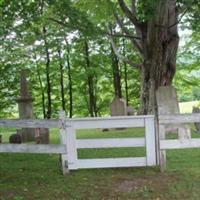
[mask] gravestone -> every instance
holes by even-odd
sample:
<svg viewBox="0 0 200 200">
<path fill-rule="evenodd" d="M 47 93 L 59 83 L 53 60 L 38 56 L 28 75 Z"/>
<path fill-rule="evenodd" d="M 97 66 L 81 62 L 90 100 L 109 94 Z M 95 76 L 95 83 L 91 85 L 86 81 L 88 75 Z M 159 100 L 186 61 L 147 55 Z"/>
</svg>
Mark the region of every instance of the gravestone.
<svg viewBox="0 0 200 200">
<path fill-rule="evenodd" d="M 127 115 L 130 116 L 135 115 L 136 112 L 135 111 L 133 107 L 129 106 L 127 106 Z"/>
<path fill-rule="evenodd" d="M 127 115 L 127 111 L 126 100 L 122 98 L 120 98 L 116 96 L 115 96 L 113 100 L 110 105 L 111 116 L 125 116 Z"/>
<path fill-rule="evenodd" d="M 33 104 L 32 106 L 33 98 L 30 96 L 28 88 L 28 83 L 26 77 L 26 71 L 24 70 L 22 70 L 20 74 L 20 96 L 17 100 L 18 105 L 19 117 L 21 119 L 32 119 L 33 117 Z M 32 141 L 36 140 L 35 139 L 34 129 L 28 128 L 24 128 L 17 131 L 17 133 L 21 135 L 22 142 Z"/>
<path fill-rule="evenodd" d="M 35 132 L 37 130 L 38 131 L 38 135 L 35 137 L 37 145 L 38 144 L 48 144 L 49 142 L 49 129 L 47 128 L 37 128 L 36 130 L 35 128 Z"/>
<path fill-rule="evenodd" d="M 18 104 L 19 116 L 20 119 L 33 119 L 33 100 L 34 100 L 29 93 L 28 83 L 26 77 L 27 76 L 27 72 L 24 70 L 22 70 L 20 74 L 20 96 L 17 100 Z M 35 141 L 36 130 L 33 128 L 24 128 L 16 131 L 21 136 L 22 142 L 33 141 Z M 49 133 L 48 129 L 40 129 L 39 135 L 40 143 L 48 143 L 49 141 Z"/>
<path fill-rule="evenodd" d="M 17 144 L 21 144 L 22 142 L 21 135 L 17 133 L 12 134 L 9 138 L 9 143 Z"/>
<path fill-rule="evenodd" d="M 158 112 L 158 115 L 173 114 L 180 114 L 179 106 L 178 103 L 176 90 L 174 87 L 170 86 L 160 86 L 156 92 L 156 96 Z M 178 131 L 178 137 L 180 140 L 189 139 L 191 138 L 191 132 L 189 128 L 184 124 L 177 124 L 175 128 L 172 128 L 174 127 L 170 125 L 166 126 L 165 127 L 166 132 L 171 132 Z"/>
<path fill-rule="evenodd" d="M 200 123 L 196 122 L 195 124 L 194 122 L 194 125 L 196 129 L 197 132 L 200 133 Z M 200 113 L 200 108 L 196 107 L 193 107 L 193 108 L 192 112 L 195 113 Z"/>
</svg>

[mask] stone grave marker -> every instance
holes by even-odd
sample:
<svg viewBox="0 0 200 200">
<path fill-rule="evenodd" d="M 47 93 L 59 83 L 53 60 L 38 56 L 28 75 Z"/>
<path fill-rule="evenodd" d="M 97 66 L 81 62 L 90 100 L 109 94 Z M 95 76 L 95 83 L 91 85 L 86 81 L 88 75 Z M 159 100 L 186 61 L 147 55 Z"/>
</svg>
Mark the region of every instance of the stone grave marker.
<svg viewBox="0 0 200 200">
<path fill-rule="evenodd" d="M 32 104 L 34 99 L 31 96 L 29 92 L 28 83 L 27 78 L 26 80 L 27 74 L 26 70 L 22 70 L 20 74 L 20 96 L 17 100 L 19 113 L 19 118 L 22 119 L 33 119 L 33 104 Z M 16 131 L 18 132 L 16 133 L 20 134 L 23 143 L 24 142 L 31 141 L 35 141 L 35 129 L 31 128 L 24 128 Z M 45 129 L 45 130 L 40 129 L 41 134 L 41 139 L 40 143 L 48 143 L 49 141 L 49 131 Z"/>
<path fill-rule="evenodd" d="M 116 96 L 115 96 L 113 100 L 110 105 L 111 116 L 125 116 L 127 115 L 127 111 L 126 100 L 122 98 L 120 98 Z"/>
<path fill-rule="evenodd" d="M 158 110 L 158 115 L 171 114 L 179 114 L 180 112 L 178 103 L 176 90 L 174 87 L 170 86 L 162 86 L 160 87 L 159 87 L 156 93 L 156 97 Z M 184 124 L 177 124 L 178 127 L 179 125 L 178 132 L 178 137 L 180 140 L 189 139 L 191 138 L 191 132 L 189 128 Z M 167 133 L 168 132 L 172 132 L 177 131 L 177 128 L 171 128 L 173 127 L 169 125 L 165 127 Z"/>
<path fill-rule="evenodd" d="M 20 74 L 20 96 L 17 100 L 18 105 L 19 117 L 21 119 L 32 119 L 33 117 L 33 104 L 32 106 L 33 98 L 30 96 L 28 88 L 28 83 L 26 77 L 26 71 L 24 70 L 22 70 Z M 16 131 L 18 132 L 17 133 L 21 135 L 22 142 L 32 141 L 36 140 L 35 139 L 34 129 L 28 128 L 24 128 Z"/>
<path fill-rule="evenodd" d="M 136 112 L 135 111 L 133 107 L 129 106 L 127 106 L 127 115 L 130 116 L 135 115 Z"/>
<path fill-rule="evenodd" d="M 195 123 L 194 124 L 197 132 L 200 133 L 200 123 L 197 122 Z M 193 107 L 193 108 L 192 112 L 195 113 L 200 113 L 200 108 L 196 107 Z"/>
</svg>

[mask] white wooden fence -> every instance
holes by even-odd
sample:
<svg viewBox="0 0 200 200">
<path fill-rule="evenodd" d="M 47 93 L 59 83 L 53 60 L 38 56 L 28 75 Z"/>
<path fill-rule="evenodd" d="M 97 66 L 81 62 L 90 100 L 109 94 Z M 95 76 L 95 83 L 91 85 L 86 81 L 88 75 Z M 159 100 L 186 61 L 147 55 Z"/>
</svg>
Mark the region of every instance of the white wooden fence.
<svg viewBox="0 0 200 200">
<path fill-rule="evenodd" d="M 65 120 L 66 125 L 63 132 L 66 137 L 63 141 L 66 141 L 67 153 L 66 161 L 69 170 L 74 170 L 82 168 L 95 168 L 124 167 L 147 166 L 155 166 L 156 164 L 155 135 L 154 116 L 133 116 L 129 117 L 119 117 L 97 118 L 90 118 Z M 138 127 L 145 127 L 145 138 L 125 138 L 103 139 L 76 139 L 76 130 L 79 129 L 107 128 L 123 128 Z M 90 159 L 78 159 L 77 154 L 77 149 L 90 148 L 102 148 L 125 147 L 146 147 L 146 157 L 140 157 L 118 158 Z"/>
<path fill-rule="evenodd" d="M 82 168 L 98 168 L 121 167 L 150 166 L 156 166 L 155 126 L 154 116 L 142 116 L 120 117 L 96 118 L 72 119 L 66 119 L 64 113 L 62 112 L 59 120 L 0 120 L 0 127 L 30 128 L 60 128 L 61 144 L 55 145 L 51 144 L 47 145 L 21 144 L 0 144 L 0 152 L 25 153 L 54 153 L 61 154 L 62 166 L 63 174 L 69 173 L 69 170 L 74 170 Z M 114 147 L 146 147 L 146 157 L 117 158 L 91 159 L 78 159 L 77 154 L 77 149 L 90 148 L 112 148 Z M 79 129 L 112 128 L 123 128 L 140 127 L 145 127 L 145 138 L 127 138 L 93 139 L 76 139 L 76 130 Z"/>
<path fill-rule="evenodd" d="M 17 153 L 62 153 L 66 152 L 66 148 L 65 145 L 49 144 L 48 145 L 44 144 L 19 144 L 2 144 L 4 143 L 0 144 L 0 153 L 4 152 Z M 62 125 L 60 121 L 58 120 L 0 120 L 0 127 L 15 128 L 61 128 Z"/>
<path fill-rule="evenodd" d="M 121 167 L 152 166 L 154 166 L 159 163 L 162 171 L 164 171 L 166 167 L 166 150 L 170 149 L 193 148 L 200 148 L 200 138 L 183 140 L 175 139 L 166 139 L 165 134 L 165 126 L 170 124 L 170 126 L 179 127 L 183 123 L 189 123 L 200 122 L 200 114 L 169 115 L 159 115 L 158 133 L 158 137 L 156 133 L 154 116 L 150 115 L 144 116 L 112 117 L 104 118 L 93 118 L 71 119 L 65 118 L 64 112 L 61 112 L 60 119 L 56 120 L 0 120 L 0 127 L 29 128 L 56 128 L 60 129 L 60 137 L 61 141 L 60 144 L 36 144 L 0 144 L 0 153 L 6 152 L 15 153 L 52 153 L 61 154 L 63 175 L 69 172 L 69 170 L 74 170 L 84 168 L 98 168 Z M 77 149 L 109 148 L 113 148 L 116 147 L 146 147 L 146 157 L 140 157 L 116 158 L 92 159 L 79 159 L 77 156 Z M 81 129 L 94 129 L 98 128 L 102 129 L 107 128 L 122 128 L 145 127 L 145 138 L 127 138 L 81 139 L 76 139 L 76 130 Z M 158 141 L 158 145 L 156 145 L 156 141 Z M 159 153 L 156 156 L 156 151 Z M 159 162 L 155 163 L 157 159 Z"/>
<path fill-rule="evenodd" d="M 182 125 L 180 124 L 199 122 L 200 124 L 200 114 L 184 114 L 180 115 L 176 114 L 178 115 L 163 115 L 159 116 L 159 140 L 160 138 L 159 145 L 159 160 L 161 171 L 164 171 L 166 168 L 166 150 L 170 149 L 174 149 L 193 148 L 199 148 L 200 146 L 200 138 L 194 138 L 182 140 L 176 139 L 166 139 L 166 135 L 165 126 L 171 124 L 169 125 L 175 128 L 178 128 Z"/>
</svg>

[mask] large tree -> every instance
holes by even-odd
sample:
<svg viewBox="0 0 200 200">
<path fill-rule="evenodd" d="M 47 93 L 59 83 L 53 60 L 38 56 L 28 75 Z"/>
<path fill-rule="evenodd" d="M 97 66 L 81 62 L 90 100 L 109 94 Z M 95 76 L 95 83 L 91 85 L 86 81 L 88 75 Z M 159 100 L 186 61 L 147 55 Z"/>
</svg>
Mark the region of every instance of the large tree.
<svg viewBox="0 0 200 200">
<path fill-rule="evenodd" d="M 171 85 L 176 71 L 176 60 L 179 43 L 178 25 L 183 22 L 187 22 L 181 27 L 183 28 L 188 27 L 194 30 L 198 27 L 199 18 L 200 2 L 197 0 L 117 0 L 120 10 L 125 18 L 124 20 L 114 8 L 113 13 L 125 37 L 130 39 L 131 42 L 138 51 L 142 61 L 141 65 L 139 66 L 141 77 L 141 113 L 145 114 L 150 113 L 157 113 L 155 93 L 159 86 L 164 86 Z"/>
<path fill-rule="evenodd" d="M 141 77 L 141 113 L 145 114 L 148 113 L 156 113 L 156 103 L 155 92 L 158 87 L 161 86 L 171 85 L 176 69 L 176 57 L 179 41 L 178 28 L 177 28 L 179 12 L 176 0 L 161 0 L 147 1 L 139 0 L 141 1 L 131 0 L 130 6 L 123 0 L 118 0 L 118 3 L 123 13 L 127 19 L 129 27 L 126 26 L 120 18 L 117 13 L 114 13 L 119 25 L 126 36 L 130 38 L 133 44 L 138 50 L 142 60 L 142 64 L 140 65 Z M 130 32 L 130 26 L 135 28 Z"/>
</svg>

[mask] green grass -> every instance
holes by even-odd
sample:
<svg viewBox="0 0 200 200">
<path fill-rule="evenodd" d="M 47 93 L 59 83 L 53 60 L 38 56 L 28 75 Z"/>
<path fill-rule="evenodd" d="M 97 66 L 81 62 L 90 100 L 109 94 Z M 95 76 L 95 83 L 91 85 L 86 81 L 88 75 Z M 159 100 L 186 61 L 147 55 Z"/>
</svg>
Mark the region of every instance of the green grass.
<svg viewBox="0 0 200 200">
<path fill-rule="evenodd" d="M 160 173 L 158 168 L 143 167 L 139 168 L 98 169 L 79 170 L 71 172 L 68 176 L 62 176 L 60 169 L 59 156 L 50 154 L 45 155 L 29 154 L 0 154 L 0 200 L 36 200 L 34 199 L 49 200 L 59 199 L 68 200 L 82 200 L 119 199 L 169 199 L 187 199 L 191 200 L 199 199 L 200 195 L 200 149 L 187 149 L 183 150 L 171 150 L 167 151 L 167 169 L 165 173 Z M 94 149 L 88 150 L 84 149 L 78 151 L 79 158 L 123 157 L 136 156 L 145 156 L 144 148 L 113 148 L 111 149 Z M 82 130 L 77 133 L 77 138 L 90 138 L 127 137 L 140 137 L 144 136 L 144 129 L 125 129 L 123 130 L 112 130 L 108 132 L 103 132 L 100 130 Z M 52 130 L 50 139 L 51 143 L 59 143 L 59 135 L 56 130 Z M 4 141 L 7 141 L 10 133 L 13 133 L 13 130 L 0 130 L 3 135 Z M 195 137 L 200 137 L 196 133 Z"/>
</svg>

